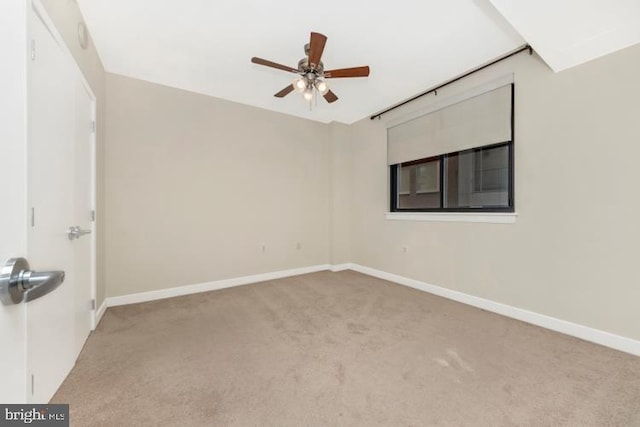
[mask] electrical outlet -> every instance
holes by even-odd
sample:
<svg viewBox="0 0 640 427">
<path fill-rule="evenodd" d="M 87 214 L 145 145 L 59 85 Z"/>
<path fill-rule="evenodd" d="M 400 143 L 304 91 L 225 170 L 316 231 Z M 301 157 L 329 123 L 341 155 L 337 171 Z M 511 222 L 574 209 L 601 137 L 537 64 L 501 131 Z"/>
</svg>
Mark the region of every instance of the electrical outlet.
<svg viewBox="0 0 640 427">
<path fill-rule="evenodd" d="M 403 246 L 402 248 L 402 252 L 405 253 L 407 253 L 408 249 L 406 246 Z"/>
</svg>

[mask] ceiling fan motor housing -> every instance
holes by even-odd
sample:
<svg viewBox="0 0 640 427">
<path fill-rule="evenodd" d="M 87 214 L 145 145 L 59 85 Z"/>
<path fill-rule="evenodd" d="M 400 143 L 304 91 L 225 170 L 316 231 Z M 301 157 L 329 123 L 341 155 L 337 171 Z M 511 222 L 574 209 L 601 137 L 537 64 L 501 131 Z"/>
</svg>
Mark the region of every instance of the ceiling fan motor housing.
<svg viewBox="0 0 640 427">
<path fill-rule="evenodd" d="M 306 57 L 301 59 L 298 63 L 298 69 L 301 74 L 307 74 L 312 71 L 308 63 L 308 57 Z M 319 62 L 317 69 L 316 67 L 313 71 L 316 75 L 321 77 L 323 74 L 324 69 L 324 65 L 322 61 Z"/>
</svg>

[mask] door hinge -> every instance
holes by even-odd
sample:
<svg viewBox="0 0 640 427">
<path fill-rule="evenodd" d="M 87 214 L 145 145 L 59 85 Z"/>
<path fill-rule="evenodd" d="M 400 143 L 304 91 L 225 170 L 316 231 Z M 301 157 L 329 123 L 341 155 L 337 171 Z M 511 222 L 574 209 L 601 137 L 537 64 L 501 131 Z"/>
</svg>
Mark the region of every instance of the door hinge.
<svg viewBox="0 0 640 427">
<path fill-rule="evenodd" d="M 96 214 L 95 210 L 91 210 L 90 213 L 90 220 L 91 222 L 95 222 L 96 218 Z"/>
<path fill-rule="evenodd" d="M 96 308 L 96 301 L 97 300 L 93 299 L 91 301 L 91 310 L 95 310 Z"/>
<path fill-rule="evenodd" d="M 95 133 L 96 131 L 96 122 L 95 120 L 90 122 L 90 129 L 92 133 Z"/>
<path fill-rule="evenodd" d="M 30 48 L 30 56 L 32 61 L 36 59 L 36 45 L 35 40 L 32 39 L 31 41 Z"/>
<path fill-rule="evenodd" d="M 34 392 L 34 374 L 31 374 L 31 393 L 33 396 Z"/>
<path fill-rule="evenodd" d="M 31 216 L 30 221 L 32 229 L 34 226 L 35 228 L 35 209 L 33 206 L 31 209 Z"/>
</svg>

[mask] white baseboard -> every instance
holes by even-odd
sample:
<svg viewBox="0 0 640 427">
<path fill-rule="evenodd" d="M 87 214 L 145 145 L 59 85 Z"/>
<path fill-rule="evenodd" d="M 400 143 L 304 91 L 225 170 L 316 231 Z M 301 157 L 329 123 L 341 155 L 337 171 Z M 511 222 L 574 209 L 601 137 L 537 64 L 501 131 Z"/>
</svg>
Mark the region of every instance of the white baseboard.
<svg viewBox="0 0 640 427">
<path fill-rule="evenodd" d="M 110 307 L 151 301 L 168 298 L 216 290 L 260 282 L 299 275 L 328 270 L 330 269 L 330 265 L 326 264 L 273 272 L 241 277 L 208 282 L 171 288 L 153 291 L 125 295 L 106 298 L 106 305 Z"/>
<path fill-rule="evenodd" d="M 469 305 L 545 328 L 628 353 L 640 356 L 640 341 L 552 317 L 501 303 L 470 295 L 457 291 L 352 263 L 347 263 L 336 265 L 319 265 L 267 273 L 215 281 L 134 294 L 106 298 L 96 313 L 96 326 L 108 307 L 138 303 L 210 291 L 315 272 L 328 270 L 335 272 L 351 270 L 396 283 Z"/>
<path fill-rule="evenodd" d="M 95 329 L 101 320 L 107 308 L 108 304 L 106 297 L 105 299 L 98 309 L 95 313 L 94 329 Z"/>
<path fill-rule="evenodd" d="M 632 354 L 640 356 L 640 341 L 552 317 L 523 309 L 496 302 L 449 289 L 367 267 L 356 264 L 351 264 L 351 269 L 358 272 L 400 284 L 446 298 L 522 321 L 591 342 Z"/>
<path fill-rule="evenodd" d="M 353 267 L 354 265 L 350 263 L 345 263 L 343 264 L 331 265 L 329 268 L 329 270 L 333 272 L 337 272 L 351 269 L 355 269 Z"/>
</svg>

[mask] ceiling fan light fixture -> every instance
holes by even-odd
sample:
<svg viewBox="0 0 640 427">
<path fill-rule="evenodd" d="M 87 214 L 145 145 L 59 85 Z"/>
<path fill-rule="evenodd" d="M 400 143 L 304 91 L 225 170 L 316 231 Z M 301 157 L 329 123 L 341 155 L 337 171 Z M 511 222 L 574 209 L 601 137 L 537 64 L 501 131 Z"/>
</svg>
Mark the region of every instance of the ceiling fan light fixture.
<svg viewBox="0 0 640 427">
<path fill-rule="evenodd" d="M 321 80 L 317 79 L 315 82 L 315 86 L 318 91 L 323 95 L 325 95 L 329 90 L 327 83 Z"/>
<path fill-rule="evenodd" d="M 304 90 L 303 96 L 306 101 L 311 101 L 313 98 L 313 90 L 312 88 L 308 88 Z"/>
<path fill-rule="evenodd" d="M 300 78 L 296 78 L 293 83 L 294 88 L 299 92 L 303 92 L 307 87 L 307 84 L 303 78 L 299 77 Z"/>
</svg>

